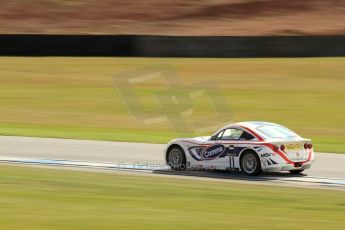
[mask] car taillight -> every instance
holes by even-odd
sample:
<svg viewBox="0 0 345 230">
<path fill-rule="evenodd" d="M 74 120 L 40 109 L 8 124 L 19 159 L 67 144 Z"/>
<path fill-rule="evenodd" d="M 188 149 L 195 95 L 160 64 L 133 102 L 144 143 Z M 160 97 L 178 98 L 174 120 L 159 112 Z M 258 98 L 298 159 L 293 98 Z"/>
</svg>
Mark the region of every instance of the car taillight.
<svg viewBox="0 0 345 230">
<path fill-rule="evenodd" d="M 285 151 L 285 145 L 281 145 L 280 147 L 281 151 Z"/>
</svg>

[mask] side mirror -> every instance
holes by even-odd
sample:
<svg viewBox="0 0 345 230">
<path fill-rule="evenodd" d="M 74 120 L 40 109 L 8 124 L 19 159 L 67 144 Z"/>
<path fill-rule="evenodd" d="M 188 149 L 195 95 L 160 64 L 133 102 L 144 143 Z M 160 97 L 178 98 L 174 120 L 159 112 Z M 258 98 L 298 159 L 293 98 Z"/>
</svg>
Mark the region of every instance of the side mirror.
<svg viewBox="0 0 345 230">
<path fill-rule="evenodd" d="M 211 140 L 217 140 L 217 136 L 211 136 Z"/>
</svg>

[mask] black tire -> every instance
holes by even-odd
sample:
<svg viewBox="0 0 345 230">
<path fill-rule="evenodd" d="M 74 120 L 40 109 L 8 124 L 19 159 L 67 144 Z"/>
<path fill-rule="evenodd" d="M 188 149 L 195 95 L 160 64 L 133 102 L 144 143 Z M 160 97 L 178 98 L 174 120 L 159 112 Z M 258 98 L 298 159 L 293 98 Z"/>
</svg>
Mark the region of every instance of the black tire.
<svg viewBox="0 0 345 230">
<path fill-rule="evenodd" d="M 243 153 L 240 159 L 240 163 L 241 171 L 245 173 L 246 175 L 251 176 L 256 176 L 262 173 L 261 163 L 259 158 L 257 154 L 253 151 L 245 151 L 247 152 Z"/>
<path fill-rule="evenodd" d="M 301 169 L 299 170 L 292 170 L 288 171 L 293 175 L 297 175 L 300 174 L 305 170 Z"/>
<path fill-rule="evenodd" d="M 173 146 L 168 149 L 167 157 L 166 155 L 166 157 L 168 165 L 174 170 L 186 170 L 186 157 L 184 152 L 182 148 L 178 146 Z"/>
</svg>

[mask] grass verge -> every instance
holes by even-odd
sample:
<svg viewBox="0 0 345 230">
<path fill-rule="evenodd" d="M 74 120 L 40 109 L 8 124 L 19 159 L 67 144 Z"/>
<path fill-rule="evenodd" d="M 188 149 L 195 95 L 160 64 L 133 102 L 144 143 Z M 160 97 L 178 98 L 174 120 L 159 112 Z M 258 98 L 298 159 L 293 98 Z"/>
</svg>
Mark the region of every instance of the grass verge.
<svg viewBox="0 0 345 230">
<path fill-rule="evenodd" d="M 126 229 L 254 229 L 344 229 L 345 196 L 343 191 L 338 191 L 315 189 L 289 188 L 247 185 L 215 181 L 195 181 L 182 179 L 126 175 L 122 174 L 46 169 L 1 165 L 0 170 L 0 223 L 1 229 L 45 229 Z"/>
<path fill-rule="evenodd" d="M 0 57 L 0 135 L 14 135 L 106 140 L 141 142 L 164 143 L 175 137 L 183 136 L 210 135 L 214 129 L 206 131 L 192 131 L 188 128 L 194 125 L 198 120 L 216 115 L 207 97 L 193 98 L 192 113 L 181 123 L 173 125 L 184 132 L 177 135 L 168 122 L 144 123 L 142 119 L 134 119 L 129 114 L 119 94 L 119 90 L 114 87 L 113 77 L 120 72 L 159 63 L 167 64 L 175 68 L 183 86 L 208 81 L 215 82 L 224 96 L 219 99 L 228 102 L 231 112 L 226 122 L 252 120 L 264 120 L 283 124 L 303 136 L 313 140 L 316 151 L 345 152 L 345 74 L 345 58 L 318 58 L 240 59 L 136 58 L 84 58 L 48 57 L 42 58 Z M 168 88 L 162 78 L 135 84 L 135 93 L 145 109 L 141 113 L 160 108 L 155 97 L 156 93 Z M 170 104 L 164 114 L 177 114 L 185 110 L 183 102 L 177 105 Z M 186 98 L 186 89 L 173 92 L 178 96 Z"/>
</svg>

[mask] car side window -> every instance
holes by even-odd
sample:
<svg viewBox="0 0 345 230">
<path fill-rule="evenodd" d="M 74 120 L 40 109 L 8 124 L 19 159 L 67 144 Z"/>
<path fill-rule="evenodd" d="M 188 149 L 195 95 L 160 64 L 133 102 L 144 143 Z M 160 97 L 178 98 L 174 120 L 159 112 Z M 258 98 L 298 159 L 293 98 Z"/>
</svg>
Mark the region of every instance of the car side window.
<svg viewBox="0 0 345 230">
<path fill-rule="evenodd" d="M 239 140 L 243 132 L 243 130 L 235 128 L 229 128 L 225 130 L 221 138 L 221 140 Z"/>
<path fill-rule="evenodd" d="M 245 131 L 244 130 L 241 136 L 240 135 L 240 140 L 251 140 L 255 139 L 255 137 L 249 133 Z"/>
<path fill-rule="evenodd" d="M 223 130 L 216 135 L 216 139 L 219 139 L 217 140 L 221 139 L 222 136 L 224 132 L 224 130 Z"/>
</svg>

